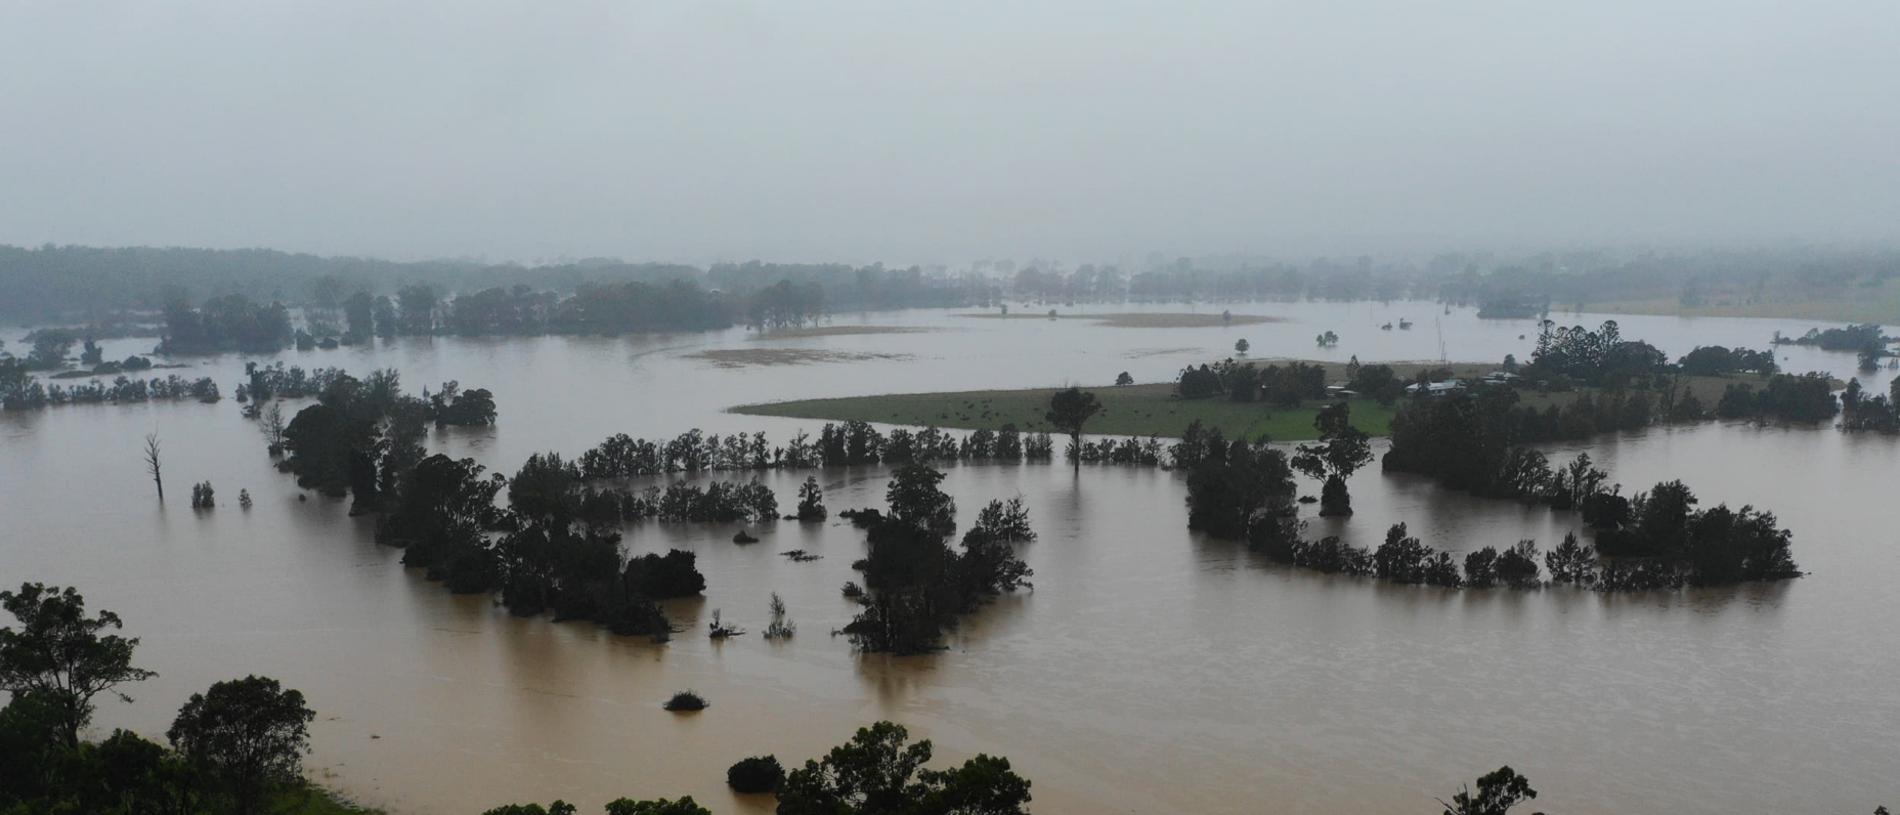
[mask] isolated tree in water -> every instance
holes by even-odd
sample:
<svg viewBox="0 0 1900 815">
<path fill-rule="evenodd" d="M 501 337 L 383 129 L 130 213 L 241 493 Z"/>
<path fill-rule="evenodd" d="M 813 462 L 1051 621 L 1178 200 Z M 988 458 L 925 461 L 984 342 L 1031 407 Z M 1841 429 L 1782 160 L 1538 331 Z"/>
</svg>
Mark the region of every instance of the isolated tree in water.
<svg viewBox="0 0 1900 815">
<path fill-rule="evenodd" d="M 1243 338 L 1236 341 L 1234 348 L 1236 353 L 1243 356 L 1247 354 L 1250 348 L 1250 342 Z"/>
<path fill-rule="evenodd" d="M 1050 405 L 1045 418 L 1058 429 L 1070 435 L 1071 439 L 1070 453 L 1078 471 L 1080 462 L 1080 440 L 1085 422 L 1103 409 L 1094 393 L 1072 387 L 1055 393 L 1051 398 Z"/>
<path fill-rule="evenodd" d="M 1444 815 L 1505 815 L 1512 808 L 1523 802 L 1537 797 L 1537 793 L 1529 784 L 1526 778 L 1516 773 L 1512 768 L 1505 766 L 1478 779 L 1478 790 L 1474 793 L 1467 787 L 1453 797 L 1452 802 L 1439 801 L 1444 807 Z"/>
<path fill-rule="evenodd" d="M 823 502 L 822 490 L 815 476 L 809 476 L 799 490 L 799 500 L 796 516 L 799 521 L 819 521 L 825 519 L 828 515 L 828 511 Z"/>
<path fill-rule="evenodd" d="M 1321 516 L 1352 515 L 1352 508 L 1345 480 L 1372 460 L 1368 435 L 1351 425 L 1349 403 L 1339 402 L 1321 410 L 1315 417 L 1315 426 L 1320 432 L 1318 443 L 1301 445 L 1292 462 L 1294 467 L 1310 477 L 1323 480 L 1321 507 Z"/>
<path fill-rule="evenodd" d="M 66 747 L 78 747 L 79 733 L 92 716 L 94 696 L 111 691 L 128 703 L 131 697 L 112 690 L 122 684 L 153 678 L 157 673 L 131 666 L 130 658 L 139 640 L 100 632 L 123 627 L 118 615 L 102 609 L 96 616 L 86 617 L 83 597 L 71 588 L 50 587 L 39 583 L 23 583 L 18 592 L 0 592 L 0 604 L 20 622 L 20 628 L 0 627 L 0 688 L 17 696 L 34 695 L 53 709 Z"/>
<path fill-rule="evenodd" d="M 157 433 L 146 435 L 143 456 L 147 472 L 154 480 L 159 500 L 163 502 L 162 462 L 160 456 L 160 445 Z"/>
</svg>

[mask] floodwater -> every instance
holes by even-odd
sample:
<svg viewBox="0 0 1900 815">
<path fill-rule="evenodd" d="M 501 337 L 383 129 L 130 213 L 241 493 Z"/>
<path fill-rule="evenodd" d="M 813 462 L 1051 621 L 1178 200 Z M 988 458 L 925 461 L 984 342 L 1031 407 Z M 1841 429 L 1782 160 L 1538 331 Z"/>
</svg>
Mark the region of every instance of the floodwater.
<svg viewBox="0 0 1900 815">
<path fill-rule="evenodd" d="M 795 765 L 882 718 L 936 741 L 940 761 L 1001 753 L 1032 781 L 1037 813 L 1435 812 L 1433 798 L 1507 762 L 1530 777 L 1547 812 L 1866 812 L 1900 797 L 1900 636 L 1891 601 L 1900 582 L 1900 532 L 1891 509 L 1900 483 L 1900 439 L 1725 424 L 1657 429 L 1553 449 L 1553 459 L 1584 448 L 1630 490 L 1681 477 L 1709 504 L 1752 503 L 1779 513 L 1808 577 L 1775 585 L 1614 596 L 1569 590 L 1448 592 L 1292 571 L 1186 531 L 1181 477 L 1158 470 L 1040 465 L 953 466 L 946 481 L 967 523 L 987 499 L 1023 496 L 1041 539 L 1021 547 L 1036 587 L 969 616 L 940 655 L 862 657 L 831 632 L 853 613 L 839 593 L 864 542 L 848 524 L 765 526 L 759 546 L 732 545 L 734 526 L 637 524 L 625 530 L 628 552 L 693 549 L 710 584 L 703 600 L 669 603 L 669 614 L 692 629 L 660 647 L 582 625 L 513 618 L 486 597 L 457 597 L 407 571 L 339 501 L 308 496 L 272 467 L 254 427 L 226 402 L 73 407 L 0 415 L 0 580 L 73 584 L 143 639 L 137 660 L 162 676 L 132 689 L 136 703 L 104 702 L 94 729 L 124 726 L 158 738 L 185 697 L 215 681 L 258 672 L 303 690 L 314 708 L 312 776 L 358 799 L 399 813 L 466 814 L 505 802 L 565 798 L 593 812 L 608 798 L 691 795 L 718 812 L 769 812 L 771 800 L 730 794 L 724 768 L 745 755 L 772 753 Z M 1321 358 L 1488 360 L 1529 353 L 1532 321 L 1494 322 L 1414 304 L 1261 304 L 1233 310 L 1287 317 L 1281 324 L 1185 329 L 1110 328 L 1079 320 L 979 320 L 933 311 L 838 316 L 835 323 L 933 328 L 932 332 L 759 341 L 742 332 L 626 338 L 438 339 L 282 355 L 294 365 L 399 368 L 410 391 L 449 379 L 494 390 L 501 410 L 497 428 L 435 432 L 430 446 L 510 473 L 534 450 L 577 454 L 607 436 L 765 430 L 775 441 L 817 422 L 724 414 L 735 403 L 820 396 L 1107 382 L 1122 370 L 1152 382 L 1250 339 L 1256 356 L 1315 357 L 1314 334 L 1332 328 L 1343 340 Z M 1547 548 L 1578 523 L 1573 515 L 1454 494 L 1372 467 L 1351 481 L 1358 516 L 1313 527 L 1371 545 L 1392 521 L 1453 552 L 1533 538 Z M 1621 317 L 1622 332 L 1678 355 L 1696 344 L 1765 345 L 1772 331 L 1805 332 L 1805 321 Z M 909 356 L 791 366 L 715 367 L 690 354 L 756 346 Z M 757 632 L 777 591 L 800 630 L 784 644 L 747 636 L 716 645 L 701 633 L 713 610 Z M 821 470 L 831 509 L 882 504 L 883 469 Z M 160 506 L 138 459 L 142 436 L 161 434 L 169 498 Z M 1853 356 L 1789 348 L 1785 368 L 1851 374 Z M 179 373 L 215 376 L 229 397 L 246 358 L 228 354 Z M 665 713 L 660 701 L 691 687 L 713 704 L 696 716 Z M 189 484 L 209 479 L 219 491 L 216 511 L 189 510 Z M 765 474 L 787 507 L 804 472 Z M 777 554 L 800 547 L 824 558 L 795 564 Z M 1376 328 L 1403 315 L 1418 322 L 1409 333 Z M 109 355 L 132 353 L 146 341 L 115 341 Z M 240 487 L 257 499 L 249 512 L 236 506 Z"/>
</svg>

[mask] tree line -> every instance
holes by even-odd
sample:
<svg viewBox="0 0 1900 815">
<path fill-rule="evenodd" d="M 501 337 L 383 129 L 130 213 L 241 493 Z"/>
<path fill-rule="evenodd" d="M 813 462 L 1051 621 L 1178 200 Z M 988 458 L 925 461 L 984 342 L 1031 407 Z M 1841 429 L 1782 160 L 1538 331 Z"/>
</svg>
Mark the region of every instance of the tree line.
<svg viewBox="0 0 1900 815">
<path fill-rule="evenodd" d="M 900 464 L 969 461 L 1047 461 L 1051 456 L 1053 444 L 1047 433 L 1023 434 L 1009 424 L 999 431 L 978 430 L 961 437 L 930 426 L 920 431 L 898 428 L 885 435 L 867 422 L 853 420 L 842 424 L 826 423 L 815 440 L 802 429 L 780 446 L 771 444 L 764 433 L 707 434 L 696 428 L 669 439 L 648 440 L 617 433 L 582 454 L 577 461 L 586 479 L 620 478 L 666 474 L 806 468 L 874 464 Z"/>
<path fill-rule="evenodd" d="M 220 390 L 209 376 L 188 380 L 175 374 L 147 379 L 135 379 L 118 375 L 110 384 L 95 380 L 75 385 L 43 383 L 5 360 L 0 360 L 0 409 L 23 410 L 62 405 L 111 403 L 126 404 L 154 401 L 177 401 L 190 399 L 213 404 L 221 399 Z"/>
</svg>

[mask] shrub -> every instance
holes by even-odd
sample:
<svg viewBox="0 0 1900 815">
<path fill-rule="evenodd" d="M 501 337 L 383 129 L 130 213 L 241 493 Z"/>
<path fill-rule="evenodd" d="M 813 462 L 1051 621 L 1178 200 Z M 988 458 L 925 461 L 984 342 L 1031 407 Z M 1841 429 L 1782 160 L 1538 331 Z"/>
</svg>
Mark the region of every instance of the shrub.
<svg viewBox="0 0 1900 815">
<path fill-rule="evenodd" d="M 709 706 L 708 702 L 702 697 L 692 690 L 686 690 L 675 693 L 664 705 L 664 709 L 674 712 L 686 712 L 703 710 Z"/>
<path fill-rule="evenodd" d="M 785 773 L 779 761 L 771 755 L 741 759 L 729 768 L 727 778 L 728 784 L 734 791 L 744 794 L 768 793 L 776 791 L 784 780 Z"/>
</svg>

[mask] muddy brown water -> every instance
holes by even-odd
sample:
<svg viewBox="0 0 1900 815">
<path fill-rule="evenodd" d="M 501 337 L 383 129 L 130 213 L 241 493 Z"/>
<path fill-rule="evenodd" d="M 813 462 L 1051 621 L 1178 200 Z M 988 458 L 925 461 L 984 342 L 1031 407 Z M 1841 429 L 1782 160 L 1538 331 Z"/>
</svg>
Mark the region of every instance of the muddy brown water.
<svg viewBox="0 0 1900 815">
<path fill-rule="evenodd" d="M 488 598 L 453 596 L 406 570 L 340 502 L 309 495 L 272 469 L 255 428 L 226 402 L 66 407 L 0 416 L 0 580 L 68 583 L 124 617 L 156 679 L 133 688 L 135 704 L 103 703 L 94 730 L 125 726 L 159 738 L 183 698 L 214 681 L 259 672 L 303 690 L 317 711 L 310 774 L 347 794 L 398 813 L 472 813 L 503 802 L 566 798 L 593 812 L 610 797 L 691 795 L 718 812 L 769 812 L 770 800 L 730 794 L 724 768 L 753 753 L 802 762 L 880 718 L 935 740 L 941 760 L 1001 753 L 1033 781 L 1037 813 L 1435 812 L 1433 799 L 1506 762 L 1530 776 L 1548 812 L 1865 812 L 1900 799 L 1900 635 L 1892 604 L 1900 578 L 1900 440 L 1720 423 L 1653 430 L 1550 449 L 1555 458 L 1585 449 L 1629 488 L 1682 477 L 1704 500 L 1770 507 L 1794 533 L 1804 579 L 1773 585 L 1616 596 L 1568 590 L 1451 592 L 1294 572 L 1186 531 L 1181 478 L 1165 471 L 1068 466 L 954 466 L 946 482 L 966 523 L 987 499 L 1023 495 L 1041 539 L 1022 548 L 1036 587 L 971 615 L 936 656 L 858 656 L 834 630 L 853 612 L 838 593 L 864 543 L 849 525 L 770 524 L 753 547 L 730 543 L 737 526 L 636 524 L 625 529 L 629 552 L 693 549 L 710 584 L 704 598 L 667 607 L 689 631 L 663 647 L 578 625 L 511 617 Z M 933 311 L 838 316 L 837 322 L 933 329 L 916 333 L 804 337 L 772 342 L 791 348 L 912 358 L 724 369 L 688 358 L 699 351 L 760 346 L 741 331 L 665 337 L 402 340 L 369 348 L 281 355 L 295 365 L 399 368 L 410 391 L 451 378 L 496 391 L 499 427 L 434 432 L 430 446 L 510 472 L 533 450 L 577 454 L 607 435 L 766 430 L 776 441 L 815 422 L 724 414 L 726 406 L 769 399 L 1110 381 L 1122 369 L 1151 382 L 1249 338 L 1256 356 L 1315 356 L 1312 335 L 1332 328 L 1343 340 L 1322 358 L 1419 359 L 1439 356 L 1439 321 L 1450 359 L 1527 358 L 1532 322 L 1487 322 L 1425 304 L 1298 304 L 1235 309 L 1289 318 L 1285 323 L 1194 329 L 1112 328 L 1089 321 L 973 320 Z M 1371 469 L 1352 479 L 1357 517 L 1312 525 L 1368 545 L 1401 519 L 1430 544 L 1455 551 L 1531 538 L 1548 547 L 1577 525 L 1575 516 L 1459 495 Z M 1623 317 L 1623 332 L 1679 354 L 1696 344 L 1764 345 L 1772 331 L 1805 332 L 1805 321 Z M 800 629 L 789 643 L 703 637 L 712 610 L 757 632 L 776 590 Z M 886 470 L 859 468 L 820 471 L 832 510 L 880 503 Z M 160 506 L 138 461 L 141 437 L 162 435 L 169 500 Z M 1852 356 L 1786 348 L 1787 368 L 1852 375 Z M 193 361 L 231 394 L 245 356 Z M 659 703 L 687 687 L 713 703 L 700 714 L 670 715 Z M 189 510 L 189 484 L 209 478 L 219 490 L 216 511 Z M 804 472 L 764 474 L 788 508 Z M 796 564 L 777 554 L 798 547 L 824 558 Z M 1409 333 L 1376 328 L 1402 316 L 1418 322 Z M 132 353 L 142 341 L 117 341 L 109 354 Z"/>
</svg>

